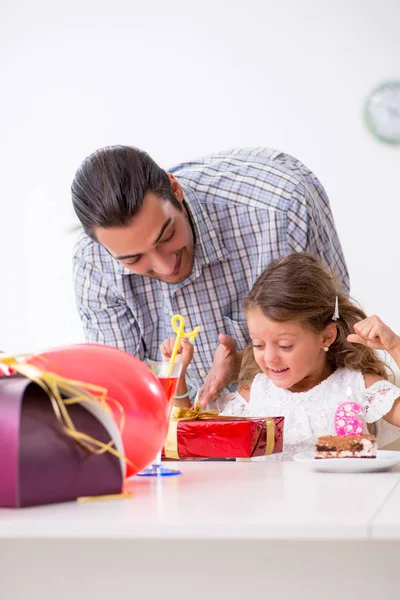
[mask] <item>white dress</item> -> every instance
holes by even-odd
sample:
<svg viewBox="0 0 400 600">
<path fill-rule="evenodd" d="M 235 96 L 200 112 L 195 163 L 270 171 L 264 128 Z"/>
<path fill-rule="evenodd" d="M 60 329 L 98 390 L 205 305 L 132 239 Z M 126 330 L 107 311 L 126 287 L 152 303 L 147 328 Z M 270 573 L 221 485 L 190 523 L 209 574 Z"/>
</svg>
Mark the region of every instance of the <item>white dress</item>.
<svg viewBox="0 0 400 600">
<path fill-rule="evenodd" d="M 317 386 L 306 392 L 292 392 L 286 389 L 276 387 L 272 381 L 264 374 L 257 374 L 251 387 L 249 403 L 238 393 L 225 395 L 218 400 L 218 407 L 222 416 L 247 416 L 252 417 L 285 416 L 283 453 L 266 457 L 267 460 L 289 460 L 298 452 L 314 450 L 316 438 L 322 435 L 335 435 L 334 416 L 337 406 L 349 399 L 347 389 L 351 387 L 352 395 L 351 400 L 358 403 L 363 407 L 362 416 L 366 423 L 381 422 L 376 433 L 380 447 L 400 437 L 400 429 L 380 420 L 390 411 L 394 402 L 400 395 L 400 388 L 385 380 L 379 381 L 366 389 L 363 374 L 358 371 L 343 368 L 337 370 Z"/>
</svg>

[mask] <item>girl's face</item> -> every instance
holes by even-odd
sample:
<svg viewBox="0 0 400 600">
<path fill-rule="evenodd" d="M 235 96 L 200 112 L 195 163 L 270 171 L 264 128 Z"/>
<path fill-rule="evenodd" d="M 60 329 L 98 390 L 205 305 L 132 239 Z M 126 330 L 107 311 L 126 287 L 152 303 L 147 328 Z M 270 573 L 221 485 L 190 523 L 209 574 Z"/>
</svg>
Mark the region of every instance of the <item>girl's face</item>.
<svg viewBox="0 0 400 600">
<path fill-rule="evenodd" d="M 306 328 L 298 321 L 275 322 L 266 317 L 259 308 L 255 307 L 247 312 L 247 323 L 253 346 L 255 360 L 261 369 L 273 382 L 277 387 L 286 388 L 294 392 L 307 391 L 322 381 L 331 374 L 332 370 L 327 360 L 326 353 L 323 348 L 331 345 L 336 337 L 336 326 L 333 322 L 322 333 L 318 334 Z"/>
</svg>

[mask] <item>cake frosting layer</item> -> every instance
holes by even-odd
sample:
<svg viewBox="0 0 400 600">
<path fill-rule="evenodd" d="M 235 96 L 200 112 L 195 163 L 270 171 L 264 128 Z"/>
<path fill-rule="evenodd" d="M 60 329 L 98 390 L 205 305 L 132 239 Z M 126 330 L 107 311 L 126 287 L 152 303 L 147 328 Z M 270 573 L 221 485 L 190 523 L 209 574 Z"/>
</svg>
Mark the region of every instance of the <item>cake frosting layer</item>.
<svg viewBox="0 0 400 600">
<path fill-rule="evenodd" d="M 374 435 L 330 436 L 320 436 L 316 441 L 315 454 L 315 459 L 338 458 L 376 458 L 377 448 L 376 439 Z"/>
</svg>

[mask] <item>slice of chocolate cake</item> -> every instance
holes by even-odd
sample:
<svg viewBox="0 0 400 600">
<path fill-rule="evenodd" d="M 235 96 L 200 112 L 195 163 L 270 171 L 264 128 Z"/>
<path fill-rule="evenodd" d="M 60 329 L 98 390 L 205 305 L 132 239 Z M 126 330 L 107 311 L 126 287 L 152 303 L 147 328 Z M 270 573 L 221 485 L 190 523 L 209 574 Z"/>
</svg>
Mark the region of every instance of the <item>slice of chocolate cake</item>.
<svg viewBox="0 0 400 600">
<path fill-rule="evenodd" d="M 315 459 L 344 458 L 376 458 L 377 448 L 376 439 L 374 435 L 362 435 L 336 436 L 328 435 L 319 437 L 316 442 L 315 455 Z"/>
</svg>

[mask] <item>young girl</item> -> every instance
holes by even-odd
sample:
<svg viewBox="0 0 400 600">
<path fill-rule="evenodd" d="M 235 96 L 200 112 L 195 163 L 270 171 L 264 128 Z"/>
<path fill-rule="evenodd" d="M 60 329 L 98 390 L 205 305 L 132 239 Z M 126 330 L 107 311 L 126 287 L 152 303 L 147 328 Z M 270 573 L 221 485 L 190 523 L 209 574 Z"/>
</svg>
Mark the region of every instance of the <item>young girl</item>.
<svg viewBox="0 0 400 600">
<path fill-rule="evenodd" d="M 379 358 L 374 349 L 386 349 L 400 366 L 400 339 L 376 317 L 367 318 L 364 312 L 353 304 L 315 258 L 305 253 L 294 253 L 270 265 L 258 279 L 244 302 L 244 309 L 252 345 L 246 350 L 245 368 L 258 371 L 251 386 L 249 402 L 244 397 L 244 387 L 238 389 L 243 393 L 227 394 L 219 399 L 218 404 L 222 415 L 243 416 L 285 416 L 284 453 L 268 457 L 268 460 L 291 459 L 296 452 L 313 449 L 316 438 L 321 435 L 334 434 L 334 414 L 338 405 L 348 399 L 351 390 L 352 400 L 362 405 L 364 420 L 377 436 L 380 447 L 400 437 L 400 389 L 388 381 L 385 363 Z M 239 376 L 239 385 L 244 377 Z"/>
</svg>

